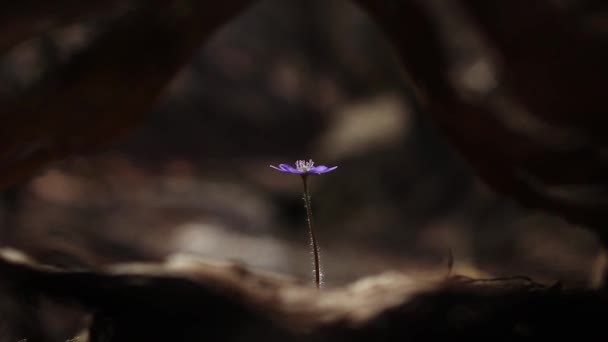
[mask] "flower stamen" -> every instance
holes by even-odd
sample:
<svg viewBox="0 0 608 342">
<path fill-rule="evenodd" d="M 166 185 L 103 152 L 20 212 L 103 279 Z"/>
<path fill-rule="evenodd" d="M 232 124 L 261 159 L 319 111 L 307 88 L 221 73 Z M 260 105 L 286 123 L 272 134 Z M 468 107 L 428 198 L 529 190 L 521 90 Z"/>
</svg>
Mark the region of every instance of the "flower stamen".
<svg viewBox="0 0 608 342">
<path fill-rule="evenodd" d="M 311 158 L 309 161 L 301 160 L 296 161 L 296 168 L 301 171 L 306 172 L 307 172 L 314 167 L 314 163 Z"/>
</svg>

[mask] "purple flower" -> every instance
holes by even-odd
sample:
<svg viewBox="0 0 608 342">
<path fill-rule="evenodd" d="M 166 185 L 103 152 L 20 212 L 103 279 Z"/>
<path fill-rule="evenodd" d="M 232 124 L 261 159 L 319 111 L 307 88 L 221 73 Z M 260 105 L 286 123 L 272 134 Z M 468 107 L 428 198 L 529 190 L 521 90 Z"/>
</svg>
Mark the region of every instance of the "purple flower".
<svg viewBox="0 0 608 342">
<path fill-rule="evenodd" d="M 295 168 L 289 165 L 285 164 L 281 164 L 277 167 L 272 165 L 270 167 L 281 172 L 288 173 L 303 175 L 314 174 L 318 175 L 330 172 L 336 169 L 338 166 L 329 167 L 322 165 L 314 166 L 314 163 L 311 159 L 307 162 L 303 160 L 298 160 L 295 164 Z"/>
</svg>

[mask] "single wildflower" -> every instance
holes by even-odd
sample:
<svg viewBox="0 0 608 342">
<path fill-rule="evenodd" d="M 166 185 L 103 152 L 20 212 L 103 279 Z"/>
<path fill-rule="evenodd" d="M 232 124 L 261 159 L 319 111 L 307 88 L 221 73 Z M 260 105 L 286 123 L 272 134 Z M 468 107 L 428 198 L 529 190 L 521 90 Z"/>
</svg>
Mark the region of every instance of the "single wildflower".
<svg viewBox="0 0 608 342">
<path fill-rule="evenodd" d="M 285 164 L 281 164 L 277 167 L 272 165 L 269 167 L 281 172 L 300 175 L 303 182 L 304 192 L 303 198 L 305 203 L 310 240 L 311 250 L 313 257 L 314 271 L 314 278 L 317 289 L 321 287 L 321 272 L 319 250 L 315 233 L 313 226 L 313 219 L 310 194 L 309 193 L 307 181 L 308 175 L 321 175 L 335 170 L 338 166 L 329 167 L 322 165 L 314 166 L 314 162 L 311 160 L 307 161 L 299 160 L 295 162 L 295 167 Z"/>
<path fill-rule="evenodd" d="M 328 167 L 323 165 L 314 166 L 314 162 L 311 160 L 307 161 L 301 160 L 297 160 L 294 167 L 287 164 L 281 164 L 277 167 L 272 165 L 270 167 L 281 172 L 288 173 L 297 174 L 301 175 L 314 174 L 318 175 L 330 172 L 338 168 L 336 166 L 332 167 Z"/>
</svg>

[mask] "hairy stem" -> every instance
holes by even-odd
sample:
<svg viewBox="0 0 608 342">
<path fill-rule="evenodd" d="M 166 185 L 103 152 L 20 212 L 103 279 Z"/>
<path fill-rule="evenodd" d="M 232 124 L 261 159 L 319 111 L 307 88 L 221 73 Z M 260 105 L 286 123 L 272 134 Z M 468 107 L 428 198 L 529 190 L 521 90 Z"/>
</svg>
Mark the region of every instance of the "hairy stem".
<svg viewBox="0 0 608 342">
<path fill-rule="evenodd" d="M 318 290 L 320 287 L 320 278 L 321 274 L 320 267 L 319 254 L 316 236 L 313 227 L 313 220 L 311 204 L 310 196 L 307 183 L 307 175 L 302 175 L 303 184 L 304 188 L 304 199 L 307 215 L 307 219 L 309 231 L 312 253 L 314 257 L 314 275 L 315 283 Z"/>
</svg>

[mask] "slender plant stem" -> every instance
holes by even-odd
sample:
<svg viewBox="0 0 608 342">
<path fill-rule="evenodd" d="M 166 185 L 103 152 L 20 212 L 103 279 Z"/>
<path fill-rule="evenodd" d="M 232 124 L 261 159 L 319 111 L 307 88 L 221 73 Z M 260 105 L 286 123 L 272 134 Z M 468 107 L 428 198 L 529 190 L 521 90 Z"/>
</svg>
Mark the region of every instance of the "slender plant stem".
<svg viewBox="0 0 608 342">
<path fill-rule="evenodd" d="M 304 188 L 304 198 L 307 215 L 307 219 L 312 251 L 314 258 L 314 269 L 315 283 L 318 290 L 320 287 L 320 278 L 321 274 L 320 269 L 320 261 L 318 248 L 317 241 L 313 227 L 313 220 L 311 202 L 310 196 L 307 183 L 307 175 L 302 175 L 303 184 Z"/>
</svg>

